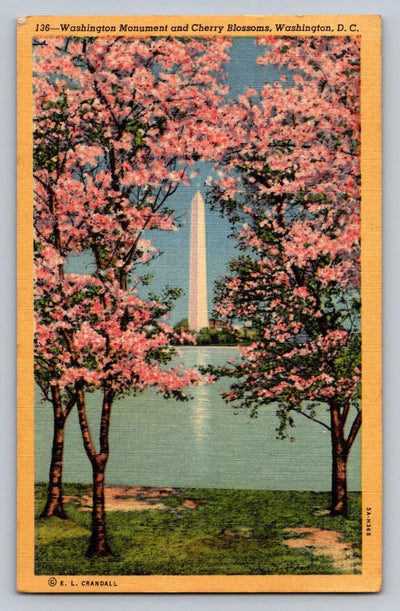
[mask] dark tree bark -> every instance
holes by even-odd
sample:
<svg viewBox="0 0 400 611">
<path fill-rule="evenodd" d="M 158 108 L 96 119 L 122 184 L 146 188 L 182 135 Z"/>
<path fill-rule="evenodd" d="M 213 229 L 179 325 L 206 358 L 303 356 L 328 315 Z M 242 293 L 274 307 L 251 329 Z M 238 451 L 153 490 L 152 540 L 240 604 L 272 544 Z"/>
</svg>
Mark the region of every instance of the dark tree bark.
<svg viewBox="0 0 400 611">
<path fill-rule="evenodd" d="M 46 506 L 39 517 L 50 517 L 54 516 L 63 519 L 67 519 L 63 504 L 63 492 L 62 485 L 65 424 L 68 416 L 75 402 L 75 397 L 71 398 L 65 409 L 63 409 L 60 388 L 56 385 L 51 387 L 53 414 L 53 437 L 52 450 Z"/>
<path fill-rule="evenodd" d="M 107 539 L 106 525 L 105 502 L 104 490 L 105 486 L 105 470 L 107 461 L 107 457 L 99 456 L 92 462 L 93 480 L 93 499 L 92 522 L 92 530 L 87 557 L 99 557 L 111 555 L 112 551 Z"/>
<path fill-rule="evenodd" d="M 348 513 L 348 496 L 347 473 L 348 454 L 340 450 L 340 448 L 335 448 L 333 444 L 332 451 L 332 492 L 331 515 L 341 515 L 347 517 Z"/>
<path fill-rule="evenodd" d="M 105 388 L 103 392 L 103 400 L 99 439 L 100 443 L 100 453 L 96 452 L 91 436 L 89 425 L 87 420 L 85 398 L 82 385 L 77 383 L 77 402 L 79 419 L 82 437 L 86 453 L 90 461 L 92 468 L 93 483 L 92 491 L 93 505 L 92 514 L 91 537 L 87 554 L 88 558 L 110 556 L 112 551 L 107 538 L 105 504 L 105 475 L 106 467 L 109 455 L 109 435 L 111 411 L 114 395 L 109 388 Z"/>
<path fill-rule="evenodd" d="M 332 480 L 331 503 L 331 515 L 340 515 L 346 517 L 348 516 L 348 494 L 347 469 L 349 454 L 354 441 L 361 425 L 361 412 L 358 412 L 354 420 L 347 438 L 345 436 L 345 424 L 350 411 L 350 406 L 348 405 L 341 411 L 340 406 L 337 402 L 333 402 L 331 406 L 331 430 L 332 452 Z"/>
</svg>

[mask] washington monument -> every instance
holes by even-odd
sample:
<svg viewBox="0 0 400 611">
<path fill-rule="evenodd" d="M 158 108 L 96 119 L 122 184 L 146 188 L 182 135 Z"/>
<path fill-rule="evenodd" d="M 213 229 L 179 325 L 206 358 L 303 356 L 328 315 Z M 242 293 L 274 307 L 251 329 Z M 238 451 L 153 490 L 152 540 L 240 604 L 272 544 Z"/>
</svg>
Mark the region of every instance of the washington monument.
<svg viewBox="0 0 400 611">
<path fill-rule="evenodd" d="M 208 327 L 207 283 L 206 260 L 205 210 L 204 199 L 198 190 L 191 203 L 191 227 L 190 250 L 189 302 L 189 313 L 188 318 L 189 328 L 197 331 L 204 327 Z"/>
</svg>

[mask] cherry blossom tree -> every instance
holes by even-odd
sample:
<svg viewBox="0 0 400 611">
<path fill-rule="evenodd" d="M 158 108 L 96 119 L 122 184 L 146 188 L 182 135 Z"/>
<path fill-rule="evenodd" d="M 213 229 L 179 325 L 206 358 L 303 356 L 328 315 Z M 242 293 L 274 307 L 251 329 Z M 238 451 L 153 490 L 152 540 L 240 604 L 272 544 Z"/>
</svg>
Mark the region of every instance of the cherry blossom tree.
<svg viewBox="0 0 400 611">
<path fill-rule="evenodd" d="M 84 447 L 93 470 L 93 495 L 92 536 L 88 552 L 91 557 L 110 553 L 105 529 L 104 480 L 109 451 L 109 431 L 112 406 L 119 395 L 153 386 L 163 395 L 184 399 L 184 387 L 198 383 L 199 376 L 195 371 L 165 368 L 172 354 L 170 342 L 178 339 L 166 319 L 176 294 L 175 289 L 167 289 L 163 296 L 143 298 L 139 290 L 143 280 L 143 265 L 159 254 L 148 238 L 149 230 L 174 231 L 178 226 L 167 203 L 180 184 L 190 182 L 191 167 L 199 159 L 213 159 L 225 136 L 216 129 L 225 88 L 221 85 L 229 42 L 224 40 L 132 39 L 54 39 L 37 42 L 35 50 L 35 240 L 36 378 L 44 394 L 52 403 L 54 415 L 54 436 L 48 500 L 44 514 L 64 516 L 62 505 L 62 459 L 65 421 L 73 407 L 77 405 Z M 87 420 L 86 394 L 97 389 L 102 394 L 101 421 L 97 449 Z M 93 274 L 66 273 L 66 263 L 83 252 L 91 260 Z"/>
<path fill-rule="evenodd" d="M 53 438 L 47 500 L 45 507 L 41 515 L 45 517 L 55 516 L 65 519 L 66 515 L 63 506 L 62 481 L 65 423 L 76 402 L 76 394 L 71 386 L 61 388 L 58 381 L 62 374 L 64 356 L 57 341 L 52 342 L 59 332 L 54 326 L 56 319 L 53 306 L 61 301 L 64 293 L 63 286 L 65 279 L 64 263 L 68 251 L 62 233 L 62 224 L 57 212 L 58 201 L 56 197 L 58 182 L 62 180 L 62 171 L 64 158 L 72 146 L 66 127 L 69 118 L 64 98 L 53 97 L 53 102 L 49 98 L 35 107 L 34 156 L 34 231 L 35 291 L 34 301 L 35 311 L 35 380 L 42 392 L 43 397 L 51 404 L 53 411 Z M 44 349 L 46 344 L 50 347 L 49 351 Z"/>
<path fill-rule="evenodd" d="M 278 437 L 288 437 L 288 428 L 295 425 L 295 416 L 300 415 L 330 430 L 332 451 L 332 514 L 347 515 L 347 466 L 349 454 L 361 425 L 360 376 L 360 117 L 359 79 L 360 57 L 358 38 L 270 38 L 257 41 L 267 49 L 258 63 L 274 65 L 278 75 L 275 83 L 267 83 L 259 94 L 252 89 L 241 95 L 234 115 L 242 114 L 240 123 L 232 122 L 230 128 L 235 146 L 227 151 L 219 168 L 220 177 L 209 190 L 211 203 L 230 219 L 241 253 L 230 265 L 230 273 L 219 283 L 217 311 L 228 324 L 237 320 L 252 327 L 257 339 L 243 349 L 241 361 L 214 373 L 232 376 L 235 380 L 224 398 L 234 407 L 248 408 L 253 417 L 263 407 L 274 406 L 279 420 Z"/>
</svg>

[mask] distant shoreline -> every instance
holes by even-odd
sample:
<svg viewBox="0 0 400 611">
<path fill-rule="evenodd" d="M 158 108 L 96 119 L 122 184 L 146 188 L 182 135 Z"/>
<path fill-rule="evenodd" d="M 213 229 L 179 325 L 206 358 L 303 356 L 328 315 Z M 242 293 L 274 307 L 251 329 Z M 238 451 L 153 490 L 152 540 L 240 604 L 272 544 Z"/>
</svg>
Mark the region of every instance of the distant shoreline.
<svg viewBox="0 0 400 611">
<path fill-rule="evenodd" d="M 233 344 L 220 345 L 216 344 L 207 344 L 199 345 L 201 344 L 191 345 L 179 345 L 177 344 L 173 346 L 179 349 L 204 349 L 213 348 L 220 349 L 235 348 L 239 349 L 241 345 Z"/>
</svg>

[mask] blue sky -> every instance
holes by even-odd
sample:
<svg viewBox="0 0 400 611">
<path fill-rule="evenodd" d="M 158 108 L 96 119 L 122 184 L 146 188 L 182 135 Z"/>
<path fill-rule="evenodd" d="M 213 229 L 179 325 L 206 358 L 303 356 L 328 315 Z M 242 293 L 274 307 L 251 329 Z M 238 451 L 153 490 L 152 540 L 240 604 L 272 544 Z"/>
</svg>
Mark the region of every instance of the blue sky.
<svg viewBox="0 0 400 611">
<path fill-rule="evenodd" d="M 183 291 L 183 296 L 178 299 L 170 316 L 172 325 L 188 316 L 190 221 L 190 204 L 197 190 L 201 192 L 205 200 L 207 188 L 205 184 L 206 178 L 213 174 L 213 163 L 199 163 L 194 167 L 200 172 L 189 186 L 181 185 L 168 201 L 168 206 L 175 210 L 175 216 L 182 216 L 183 225 L 177 232 L 149 231 L 149 238 L 157 249 L 163 252 L 162 256 L 155 259 L 148 267 L 143 269 L 144 273 L 153 273 L 153 278 L 148 290 L 159 294 L 165 286 L 180 287 Z M 231 61 L 226 64 L 227 82 L 230 88 L 227 98 L 235 98 L 249 87 L 260 90 L 266 82 L 270 82 L 280 77 L 275 67 L 258 65 L 256 59 L 266 48 L 255 45 L 255 38 L 243 38 L 234 38 L 230 52 Z M 235 256 L 235 241 L 228 238 L 230 231 L 229 223 L 206 205 L 207 288 L 209 315 L 212 314 L 215 282 L 227 272 L 229 260 Z M 91 272 L 91 267 L 87 256 L 83 255 L 69 260 L 67 270 Z"/>
<path fill-rule="evenodd" d="M 200 191 L 205 199 L 207 188 L 204 184 L 207 177 L 213 174 L 211 163 L 199 163 L 196 167 L 200 172 L 190 186 L 181 185 L 167 204 L 179 214 L 187 210 L 184 226 L 177 232 L 152 232 L 151 238 L 156 247 L 165 253 L 150 264 L 149 271 L 155 275 L 150 288 L 157 293 L 166 285 L 177 286 L 183 289 L 184 294 L 176 303 L 170 319 L 173 324 L 188 316 L 189 268 L 190 220 L 190 205 L 196 191 Z M 227 83 L 230 88 L 228 98 L 235 98 L 249 87 L 260 90 L 264 84 L 277 79 L 279 72 L 272 66 L 261 66 L 256 63 L 257 58 L 266 48 L 255 45 L 255 38 L 235 38 L 230 51 L 231 61 L 225 66 L 228 76 Z M 229 260 L 235 256 L 235 241 L 228 238 L 230 231 L 229 223 L 206 205 L 206 235 L 208 295 L 209 314 L 212 313 L 215 281 L 227 272 Z"/>
</svg>

